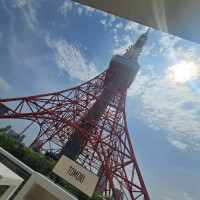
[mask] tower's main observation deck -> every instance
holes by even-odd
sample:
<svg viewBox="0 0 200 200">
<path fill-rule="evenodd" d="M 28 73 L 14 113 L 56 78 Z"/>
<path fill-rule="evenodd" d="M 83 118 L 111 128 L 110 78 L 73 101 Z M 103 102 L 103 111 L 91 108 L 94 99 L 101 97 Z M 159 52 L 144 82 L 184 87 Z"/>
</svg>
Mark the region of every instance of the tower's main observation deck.
<svg viewBox="0 0 200 200">
<path fill-rule="evenodd" d="M 126 57 L 118 55 L 114 55 L 116 56 L 113 56 L 110 62 L 108 72 L 112 73 L 112 69 L 114 71 L 118 71 L 118 73 L 122 74 L 126 74 L 125 82 L 128 81 L 128 83 L 127 87 L 131 87 L 130 86 L 133 82 L 140 68 L 140 66 L 137 61 L 128 59 Z"/>
</svg>

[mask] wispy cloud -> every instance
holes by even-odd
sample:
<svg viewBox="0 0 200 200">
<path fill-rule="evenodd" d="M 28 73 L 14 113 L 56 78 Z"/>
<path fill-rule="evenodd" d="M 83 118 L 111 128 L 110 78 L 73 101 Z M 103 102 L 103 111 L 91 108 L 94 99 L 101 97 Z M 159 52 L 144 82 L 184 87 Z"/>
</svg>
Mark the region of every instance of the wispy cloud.
<svg viewBox="0 0 200 200">
<path fill-rule="evenodd" d="M 164 32 L 161 37 L 159 41 L 160 48 L 159 50 L 159 54 L 163 56 L 168 60 L 173 60 L 174 63 L 177 63 L 178 61 L 176 56 L 176 52 L 177 53 L 182 50 L 182 47 L 176 48 L 176 44 L 180 41 L 180 38 L 170 35 L 170 36 L 165 34 Z"/>
<path fill-rule="evenodd" d="M 7 83 L 0 75 L 0 88 L 9 92 L 13 92 L 12 87 L 8 84 L 10 83 Z"/>
<path fill-rule="evenodd" d="M 14 8 L 18 8 L 20 10 L 22 18 L 24 19 L 22 20 L 25 20 L 29 27 L 33 30 L 35 30 L 35 23 L 36 25 L 38 21 L 37 18 L 37 10 L 40 6 L 38 1 L 36 0 L 13 0 L 12 3 L 12 7 Z"/>
<path fill-rule="evenodd" d="M 13 0 L 12 3 L 13 7 L 20 7 L 20 8 L 24 6 L 28 3 L 28 0 Z"/>
<path fill-rule="evenodd" d="M 142 52 L 143 55 L 145 56 L 149 55 L 155 46 L 155 43 L 153 43 L 149 46 L 145 46 Z"/>
<path fill-rule="evenodd" d="M 108 25 L 109 23 L 109 27 L 111 27 L 113 22 L 117 19 L 116 18 L 114 15 L 110 15 L 110 19 Z"/>
<path fill-rule="evenodd" d="M 188 193 L 182 193 L 183 197 L 184 200 L 195 200 L 191 197 L 190 197 Z"/>
<path fill-rule="evenodd" d="M 64 39 L 60 39 L 54 40 L 52 39 L 48 36 L 45 37 L 48 46 L 53 50 L 54 56 L 54 60 L 57 66 L 60 70 L 68 72 L 71 77 L 84 81 L 88 80 L 92 78 L 98 74 L 97 68 L 93 62 L 89 62 L 84 56 L 81 52 L 80 48 L 76 45 L 70 44 Z"/>
<path fill-rule="evenodd" d="M 132 86 L 131 86 L 127 94 L 132 98 L 139 100 L 139 109 L 135 116 L 142 120 L 150 127 L 156 130 L 162 130 L 168 133 L 167 137 L 170 143 L 175 146 L 181 150 L 184 150 L 188 147 L 199 148 L 198 144 L 200 143 L 200 125 L 199 121 L 200 113 L 200 100 L 199 95 L 188 83 L 184 84 L 178 84 L 174 82 L 169 80 L 165 74 L 155 74 L 152 67 L 147 66 L 143 66 L 147 71 L 141 70 Z"/>
<path fill-rule="evenodd" d="M 169 53 L 169 50 L 164 52 L 163 54 L 166 58 L 170 59 L 172 58 L 176 59 L 176 61 L 182 60 L 191 62 L 191 61 L 195 60 L 196 62 L 200 62 L 199 53 L 199 47 L 193 46 L 188 48 L 188 49 L 178 46 L 176 47 L 174 47 Z"/>
<path fill-rule="evenodd" d="M 138 34 L 141 34 L 147 31 L 148 27 L 140 25 L 141 24 L 139 24 L 131 21 L 127 23 L 124 29 L 125 31 L 129 31 L 134 32 Z"/>
<path fill-rule="evenodd" d="M 100 20 L 100 23 L 104 26 L 107 31 L 108 28 L 112 28 L 114 21 L 115 23 L 116 17 L 114 15 L 110 15 L 105 18 Z M 120 22 L 119 25 L 117 26 L 120 26 Z"/>
<path fill-rule="evenodd" d="M 127 23 L 124 29 L 125 31 L 130 30 L 134 30 L 134 31 L 138 29 L 139 25 L 139 24 L 131 21 Z"/>
<path fill-rule="evenodd" d="M 76 2 L 75 1 L 76 8 L 75 6 L 76 12 L 77 14 L 81 16 L 83 14 L 90 16 L 92 16 L 92 13 L 97 10 L 91 7 L 80 4 Z"/>
<path fill-rule="evenodd" d="M 123 28 L 123 24 L 120 22 L 118 23 L 114 26 L 118 29 Z"/>
<path fill-rule="evenodd" d="M 84 4 L 83 8 L 84 7 L 86 15 L 87 14 L 94 12 L 96 9 L 92 8 L 93 7 L 85 6 Z"/>
<path fill-rule="evenodd" d="M 71 10 L 73 6 L 72 5 L 72 1 L 68 0 L 65 0 L 59 9 L 59 10 L 61 13 L 61 14 L 65 15 L 67 12 Z"/>
<path fill-rule="evenodd" d="M 125 53 L 127 48 L 131 45 L 133 44 L 133 43 L 130 38 L 129 35 L 124 35 L 121 39 L 121 40 L 118 39 L 117 41 L 115 37 L 114 36 L 115 45 L 120 47 L 114 48 L 116 49 L 113 49 L 113 54 L 116 55 L 121 55 Z M 119 45 L 119 40 L 120 42 L 120 46 Z"/>
<path fill-rule="evenodd" d="M 102 19 L 101 21 L 100 19 L 100 23 L 105 26 L 106 26 L 106 19 Z"/>
<path fill-rule="evenodd" d="M 82 15 L 84 9 L 82 8 L 84 7 L 78 7 L 77 9 L 77 13 L 80 15 Z"/>
<path fill-rule="evenodd" d="M 162 35 L 160 39 L 159 40 L 160 45 L 165 47 L 168 48 L 169 46 L 174 47 L 178 42 L 182 40 L 181 38 L 171 35 L 164 33 L 162 33 Z"/>
<path fill-rule="evenodd" d="M 97 10 L 96 9 L 96 13 L 103 15 L 105 17 L 109 16 L 108 15 L 108 13 L 103 11 Z"/>
<path fill-rule="evenodd" d="M 116 33 L 113 38 L 114 38 L 115 44 L 115 46 L 118 46 L 119 44 L 119 39 Z"/>
<path fill-rule="evenodd" d="M 188 145 L 180 141 L 176 140 L 171 139 L 173 140 L 170 141 L 172 145 L 173 145 L 177 148 L 181 150 L 185 150 L 188 146 Z"/>
</svg>

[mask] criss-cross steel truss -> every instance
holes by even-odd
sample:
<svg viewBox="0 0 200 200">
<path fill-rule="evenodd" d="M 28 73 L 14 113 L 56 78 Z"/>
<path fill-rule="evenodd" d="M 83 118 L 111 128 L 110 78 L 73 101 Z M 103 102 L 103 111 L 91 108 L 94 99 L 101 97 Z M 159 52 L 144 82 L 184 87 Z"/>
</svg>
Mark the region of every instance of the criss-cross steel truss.
<svg viewBox="0 0 200 200">
<path fill-rule="evenodd" d="M 108 69 L 96 77 L 85 83 L 76 87 L 63 91 L 52 93 L 26 97 L 6 99 L 0 99 L 0 106 L 1 110 L 5 110 L 4 114 L 0 115 L 0 118 L 16 118 L 29 120 L 38 124 L 40 128 L 38 135 L 32 143 L 31 146 L 35 145 L 39 152 L 51 151 L 58 154 L 68 141 L 73 138 L 77 143 L 81 145 L 81 150 L 76 159 L 76 161 L 86 168 L 100 177 L 96 189 L 100 191 L 109 197 L 113 195 L 115 199 L 150 200 L 140 171 L 135 157 L 130 138 L 127 128 L 125 110 L 125 104 L 127 89 L 130 84 L 130 71 L 122 68 L 115 68 L 110 66 Z"/>
</svg>

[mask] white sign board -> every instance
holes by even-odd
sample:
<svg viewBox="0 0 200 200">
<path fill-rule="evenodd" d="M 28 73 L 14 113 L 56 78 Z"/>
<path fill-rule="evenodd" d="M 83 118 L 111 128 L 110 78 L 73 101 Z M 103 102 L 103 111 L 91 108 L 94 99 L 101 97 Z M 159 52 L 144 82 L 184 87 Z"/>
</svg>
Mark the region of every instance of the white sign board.
<svg viewBox="0 0 200 200">
<path fill-rule="evenodd" d="M 60 160 L 59 160 L 53 170 L 53 172 L 71 184 L 90 197 L 92 197 L 94 190 L 98 181 L 99 177 L 89 171 L 78 164 L 67 157 L 63 155 L 62 156 Z"/>
</svg>

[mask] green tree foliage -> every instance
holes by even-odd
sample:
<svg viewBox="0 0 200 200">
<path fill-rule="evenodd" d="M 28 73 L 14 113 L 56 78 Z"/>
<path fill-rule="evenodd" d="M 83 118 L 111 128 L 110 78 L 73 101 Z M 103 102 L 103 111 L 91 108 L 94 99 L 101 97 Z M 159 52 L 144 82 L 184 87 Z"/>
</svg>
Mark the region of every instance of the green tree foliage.
<svg viewBox="0 0 200 200">
<path fill-rule="evenodd" d="M 37 153 L 31 148 L 27 148 L 22 145 L 21 145 L 19 141 L 9 136 L 2 132 L 0 132 L 0 147 L 1 147 L 7 151 L 31 168 L 36 171 L 48 177 L 54 181 L 59 177 L 53 173 L 52 170 L 54 167 L 56 163 L 57 162 L 41 154 Z M 92 198 L 90 198 L 86 195 L 81 192 L 76 188 L 62 179 L 59 179 L 57 183 L 82 200 L 102 200 L 106 198 L 103 195 L 97 191 L 95 191 Z"/>
<path fill-rule="evenodd" d="M 0 133 L 0 146 L 17 158 L 24 163 L 34 170 L 42 174 L 49 176 L 50 179 L 51 177 L 51 172 L 56 163 L 55 161 L 47 159 L 44 155 L 35 153 L 32 148 L 27 148 L 22 145 L 15 139 L 6 135 L 7 134 Z M 52 176 L 53 178 L 53 173 Z"/>
</svg>

